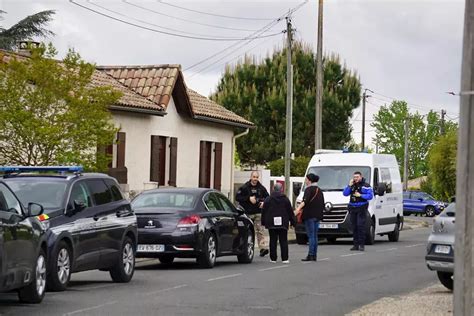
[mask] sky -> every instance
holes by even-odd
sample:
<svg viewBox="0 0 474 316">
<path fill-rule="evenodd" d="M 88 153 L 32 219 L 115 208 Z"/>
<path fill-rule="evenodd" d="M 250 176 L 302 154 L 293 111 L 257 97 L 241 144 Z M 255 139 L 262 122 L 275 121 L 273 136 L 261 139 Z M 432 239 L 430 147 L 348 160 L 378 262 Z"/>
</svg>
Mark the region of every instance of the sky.
<svg viewBox="0 0 474 316">
<path fill-rule="evenodd" d="M 281 1 L 216 0 L 212 1 L 140 0 L 73 0 L 78 4 L 129 23 L 124 23 L 96 13 L 65 0 L 0 0 L 0 10 L 6 11 L 1 26 L 8 28 L 26 16 L 44 10 L 57 10 L 49 27 L 56 35 L 46 39 L 57 47 L 60 58 L 72 47 L 86 60 L 101 65 L 128 65 L 181 64 L 187 86 L 207 96 L 214 91 L 226 65 L 235 63 L 246 54 L 255 56 L 257 60 L 265 57 L 275 49 L 284 45 L 284 21 L 274 21 L 304 1 Z M 323 51 L 327 54 L 337 53 L 347 66 L 359 75 L 363 87 L 373 91 L 367 101 L 366 142 L 370 142 L 375 133 L 370 125 L 373 115 L 383 105 L 395 99 L 407 101 L 411 110 L 425 114 L 431 109 L 438 111 L 446 110 L 448 119 L 458 120 L 459 97 L 447 94 L 448 91 L 458 92 L 460 87 L 464 0 L 326 0 L 324 4 Z M 318 2 L 311 0 L 291 15 L 297 38 L 316 48 Z M 359 142 L 361 138 L 362 115 L 360 107 L 355 110 L 351 120 L 354 140 Z M 188 37 L 212 38 L 214 40 L 203 40 Z M 179 37 L 158 32 L 165 32 L 182 35 Z M 270 36 L 261 38 L 253 38 L 256 34 Z M 206 58 L 207 61 L 188 69 Z M 220 55 L 212 56 L 225 49 Z"/>
</svg>

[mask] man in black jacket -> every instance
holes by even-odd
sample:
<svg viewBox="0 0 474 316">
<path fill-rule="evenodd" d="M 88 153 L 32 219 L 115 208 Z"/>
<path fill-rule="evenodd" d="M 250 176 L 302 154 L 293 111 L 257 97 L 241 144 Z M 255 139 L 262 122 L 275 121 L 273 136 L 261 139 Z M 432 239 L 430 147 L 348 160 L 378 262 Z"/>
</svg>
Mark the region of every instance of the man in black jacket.
<svg viewBox="0 0 474 316">
<path fill-rule="evenodd" d="M 279 241 L 282 261 L 285 264 L 289 263 L 288 244 L 288 236 L 289 222 L 293 227 L 296 222 L 291 203 L 287 197 L 282 192 L 283 187 L 280 183 L 276 183 L 273 190 L 274 190 L 270 196 L 265 199 L 262 211 L 262 225 L 266 227 L 269 231 L 270 239 L 270 258 L 272 263 L 275 263 L 277 259 L 277 241 Z"/>
<path fill-rule="evenodd" d="M 259 175 L 258 171 L 252 171 L 250 180 L 243 185 L 238 191 L 236 195 L 236 199 L 245 210 L 247 215 L 251 218 L 254 223 L 255 231 L 260 252 L 260 256 L 262 257 L 269 253 L 268 247 L 268 243 L 264 227 L 261 226 L 261 210 L 264 204 L 264 201 L 269 195 L 266 189 L 259 181 Z"/>
</svg>

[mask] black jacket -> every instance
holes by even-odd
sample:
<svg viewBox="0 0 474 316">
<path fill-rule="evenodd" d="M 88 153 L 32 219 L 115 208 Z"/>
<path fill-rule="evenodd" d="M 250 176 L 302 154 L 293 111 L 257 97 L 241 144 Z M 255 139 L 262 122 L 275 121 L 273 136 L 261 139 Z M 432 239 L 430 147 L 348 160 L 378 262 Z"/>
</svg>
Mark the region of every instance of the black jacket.
<svg viewBox="0 0 474 316">
<path fill-rule="evenodd" d="M 273 192 L 270 196 L 266 198 L 264 202 L 264 206 L 262 210 L 262 219 L 260 223 L 268 229 L 273 229 L 280 228 L 289 229 L 289 222 L 294 226 L 296 222 L 296 219 L 292 208 L 291 203 L 287 197 L 283 194 L 279 192 Z M 279 218 L 277 217 L 281 217 L 281 225 L 276 225 L 275 218 Z"/>
<path fill-rule="evenodd" d="M 303 201 L 305 204 L 302 217 L 303 221 L 308 219 L 315 218 L 318 220 L 322 220 L 323 218 L 324 204 L 325 206 L 324 196 L 321 190 L 316 186 L 308 186 L 304 192 Z"/>
<path fill-rule="evenodd" d="M 239 203 L 245 210 L 248 215 L 260 214 L 261 210 L 259 206 L 260 202 L 263 202 L 269 195 L 265 187 L 259 182 L 254 187 L 249 180 L 239 189 L 236 195 L 236 199 Z M 257 201 L 256 205 L 250 202 L 250 196 L 255 196 Z"/>
</svg>

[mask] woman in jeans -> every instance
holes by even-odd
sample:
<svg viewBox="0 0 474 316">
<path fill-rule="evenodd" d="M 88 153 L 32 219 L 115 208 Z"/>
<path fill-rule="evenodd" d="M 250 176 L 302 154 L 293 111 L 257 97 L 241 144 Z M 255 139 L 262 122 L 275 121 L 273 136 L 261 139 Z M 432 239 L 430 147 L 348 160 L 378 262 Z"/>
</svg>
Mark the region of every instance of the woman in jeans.
<svg viewBox="0 0 474 316">
<path fill-rule="evenodd" d="M 309 242 L 309 249 L 307 257 L 301 260 L 304 261 L 317 261 L 318 236 L 319 224 L 323 217 L 324 203 L 324 195 L 316 184 L 319 180 L 319 176 L 311 173 L 306 176 L 305 182 L 306 184 L 306 189 L 305 189 L 302 203 L 298 207 L 296 211 L 298 213 L 302 212 L 302 219 L 305 225 L 306 230 Z"/>
</svg>

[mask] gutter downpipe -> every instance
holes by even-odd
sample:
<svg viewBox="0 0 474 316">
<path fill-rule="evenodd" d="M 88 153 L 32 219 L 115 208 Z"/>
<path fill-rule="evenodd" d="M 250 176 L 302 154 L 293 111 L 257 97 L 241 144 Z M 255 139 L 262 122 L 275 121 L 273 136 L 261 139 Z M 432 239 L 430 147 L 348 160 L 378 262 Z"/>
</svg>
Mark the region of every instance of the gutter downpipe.
<svg viewBox="0 0 474 316">
<path fill-rule="evenodd" d="M 250 132 L 248 127 L 245 131 L 232 137 L 232 141 L 231 160 L 232 160 L 231 167 L 230 187 L 230 195 L 229 199 L 233 202 L 235 202 L 234 184 L 235 162 L 235 153 L 236 139 L 246 135 Z"/>
</svg>

